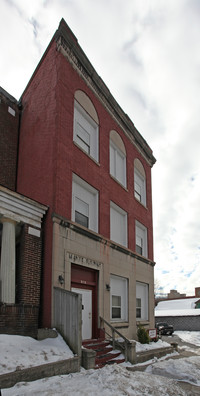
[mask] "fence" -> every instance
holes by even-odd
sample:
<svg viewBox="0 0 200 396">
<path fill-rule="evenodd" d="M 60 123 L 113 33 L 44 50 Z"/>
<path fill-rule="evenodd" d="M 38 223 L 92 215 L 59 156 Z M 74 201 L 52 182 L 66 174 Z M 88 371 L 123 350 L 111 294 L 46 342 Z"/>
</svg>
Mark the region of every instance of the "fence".
<svg viewBox="0 0 200 396">
<path fill-rule="evenodd" d="M 71 349 L 74 353 L 81 357 L 82 335 L 82 296 L 76 293 L 59 288 L 55 287 L 54 290 L 54 325 L 57 329 L 62 335 Z"/>
</svg>

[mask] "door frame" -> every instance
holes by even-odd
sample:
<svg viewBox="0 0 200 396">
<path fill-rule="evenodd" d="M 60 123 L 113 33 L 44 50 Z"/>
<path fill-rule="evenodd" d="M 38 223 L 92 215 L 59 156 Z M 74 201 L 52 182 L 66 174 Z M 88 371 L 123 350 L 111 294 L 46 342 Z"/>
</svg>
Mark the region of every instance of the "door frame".
<svg viewBox="0 0 200 396">
<path fill-rule="evenodd" d="M 92 338 L 98 338 L 98 272 L 97 270 L 82 266 L 72 263 L 71 266 L 71 288 L 85 289 L 93 291 L 92 292 Z"/>
</svg>

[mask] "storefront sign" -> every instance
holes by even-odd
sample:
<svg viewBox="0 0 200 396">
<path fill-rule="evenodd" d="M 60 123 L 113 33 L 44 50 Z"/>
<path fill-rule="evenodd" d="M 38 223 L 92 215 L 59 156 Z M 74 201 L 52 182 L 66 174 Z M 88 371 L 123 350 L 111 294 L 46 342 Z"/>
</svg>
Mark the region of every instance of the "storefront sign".
<svg viewBox="0 0 200 396">
<path fill-rule="evenodd" d="M 67 258 L 67 259 L 73 263 L 83 265 L 97 267 L 97 268 L 101 267 L 102 263 L 98 261 L 91 259 L 78 255 L 71 253 L 66 252 Z"/>
</svg>

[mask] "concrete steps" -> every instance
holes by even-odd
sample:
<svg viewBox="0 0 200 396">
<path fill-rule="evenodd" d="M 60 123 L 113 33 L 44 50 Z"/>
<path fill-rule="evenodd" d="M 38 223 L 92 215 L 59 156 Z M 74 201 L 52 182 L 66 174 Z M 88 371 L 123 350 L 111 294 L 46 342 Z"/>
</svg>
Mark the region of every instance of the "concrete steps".
<svg viewBox="0 0 200 396">
<path fill-rule="evenodd" d="M 85 348 L 94 350 L 96 352 L 95 367 L 96 369 L 104 367 L 107 364 L 112 364 L 116 363 L 118 364 L 123 362 L 126 360 L 123 358 L 116 359 L 121 355 L 121 351 L 117 351 L 115 352 L 110 344 L 110 342 L 104 339 L 93 339 L 91 340 L 84 340 L 82 344 Z"/>
</svg>

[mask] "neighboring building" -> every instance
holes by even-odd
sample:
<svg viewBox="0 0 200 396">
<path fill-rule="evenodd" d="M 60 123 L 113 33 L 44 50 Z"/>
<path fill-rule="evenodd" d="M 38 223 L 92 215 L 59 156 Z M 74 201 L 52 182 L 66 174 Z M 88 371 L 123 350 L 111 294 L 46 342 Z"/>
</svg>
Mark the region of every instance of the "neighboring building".
<svg viewBox="0 0 200 396">
<path fill-rule="evenodd" d="M 165 321 L 174 326 L 174 330 L 179 330 L 200 331 L 200 296 L 198 296 L 199 288 L 195 288 L 195 292 L 196 296 L 181 298 L 171 299 L 159 302 L 155 309 L 155 322 L 161 322 Z"/>
<path fill-rule="evenodd" d="M 119 106 L 104 83 L 98 75 L 79 45 L 77 40 L 63 19 L 20 99 L 21 115 L 18 156 L 17 193 L 42 203 L 48 209 L 43 226 L 44 232 L 43 266 L 42 275 L 41 327 L 54 327 L 54 286 L 82 294 L 83 304 L 83 319 L 82 334 L 83 338 L 99 337 L 99 319 L 100 315 L 130 339 L 136 338 L 137 324 L 141 323 L 148 328 L 154 327 L 154 274 L 151 175 L 151 169 L 155 161 L 152 151 L 128 117 Z"/>
<path fill-rule="evenodd" d="M 186 294 L 182 294 L 180 293 L 176 290 L 170 290 L 170 293 L 167 294 L 167 299 L 171 299 L 182 298 L 186 297 Z"/>
<path fill-rule="evenodd" d="M 47 207 L 36 202 L 16 192 L 16 181 L 17 163 L 18 143 L 19 111 L 17 101 L 0 87 L 0 198 L 0 253 L 1 257 L 0 274 L 0 333 L 10 333 L 31 335 L 35 336 L 37 332 L 40 301 L 41 275 L 41 251 L 42 247 L 41 228 L 42 219 L 47 209 Z"/>
</svg>

